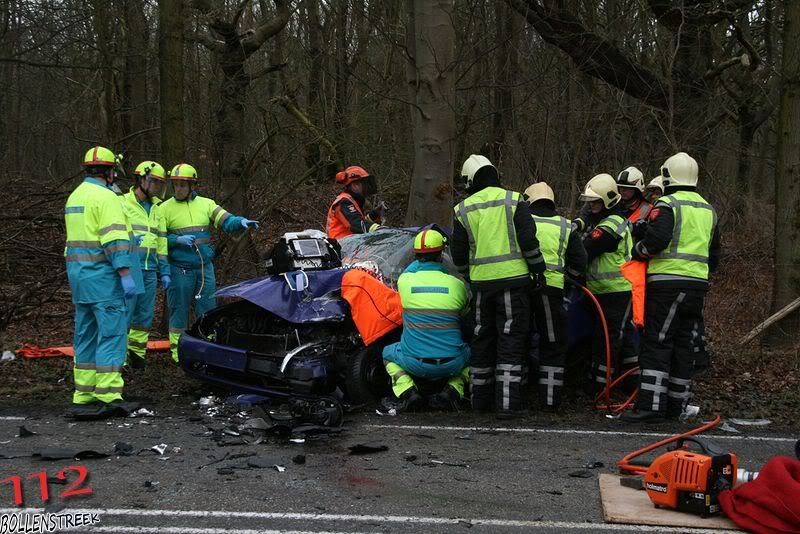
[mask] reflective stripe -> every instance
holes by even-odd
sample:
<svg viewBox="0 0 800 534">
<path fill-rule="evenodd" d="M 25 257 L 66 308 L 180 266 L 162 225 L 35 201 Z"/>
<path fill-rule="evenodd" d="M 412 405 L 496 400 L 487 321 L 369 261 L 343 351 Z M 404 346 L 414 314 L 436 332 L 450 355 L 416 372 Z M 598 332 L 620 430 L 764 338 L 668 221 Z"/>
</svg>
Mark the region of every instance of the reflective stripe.
<svg viewBox="0 0 800 534">
<path fill-rule="evenodd" d="M 95 363 L 89 362 L 75 362 L 74 364 L 74 368 L 76 369 L 89 370 L 94 370 L 97 368 L 96 367 Z"/>
<path fill-rule="evenodd" d="M 86 207 L 82 206 L 67 206 L 69 207 L 65 207 L 65 214 L 71 214 L 84 213 Z"/>
<path fill-rule="evenodd" d="M 540 376 L 539 381 L 539 385 L 547 386 L 547 391 L 546 406 L 553 406 L 554 401 L 555 386 L 563 386 L 564 382 L 563 379 L 557 379 L 556 376 L 560 374 L 563 378 L 563 367 L 549 366 L 540 366 L 539 370 Z"/>
<path fill-rule="evenodd" d="M 502 262 L 505 261 L 517 259 L 522 259 L 522 254 L 518 253 L 512 253 L 481 258 L 475 259 L 471 259 L 470 262 L 474 265 L 483 265 Z"/>
<path fill-rule="evenodd" d="M 657 274 L 649 275 L 648 273 L 647 280 L 648 282 L 667 281 L 700 281 L 705 282 L 706 280 L 702 278 L 698 278 L 689 276 L 675 275 L 661 275 Z"/>
<path fill-rule="evenodd" d="M 130 243 L 123 244 L 118 244 L 103 248 L 105 254 L 108 255 L 118 252 L 124 251 L 129 252 L 136 249 L 131 247 Z"/>
<path fill-rule="evenodd" d="M 218 206 L 212 211 L 211 215 L 211 219 L 214 220 L 215 220 L 218 214 L 224 210 L 221 206 Z"/>
<path fill-rule="evenodd" d="M 67 262 L 103 262 L 107 261 L 105 254 L 69 254 L 64 257 Z"/>
<path fill-rule="evenodd" d="M 78 241 L 75 240 L 66 242 L 66 247 L 81 248 L 100 248 L 101 246 L 100 241 Z"/>
<path fill-rule="evenodd" d="M 125 224 L 112 224 L 98 230 L 98 235 L 102 236 L 108 233 L 116 230 L 119 231 L 127 232 L 128 230 Z"/>
<path fill-rule="evenodd" d="M 661 404 L 661 394 L 667 394 L 668 390 L 667 386 L 663 384 L 663 380 L 670 378 L 667 372 L 653 370 L 647 369 L 643 369 L 641 373 L 640 389 L 653 392 L 651 408 L 653 412 L 658 412 Z M 644 381 L 651 376 L 654 380 L 654 384 Z"/>
<path fill-rule="evenodd" d="M 96 389 L 94 385 L 87 385 L 76 383 L 75 384 L 75 390 L 80 392 L 91 393 L 96 391 Z"/>
<path fill-rule="evenodd" d="M 132 224 L 131 227 L 133 230 L 137 230 L 146 232 L 150 232 L 150 227 L 146 226 L 147 225 Z"/>
<path fill-rule="evenodd" d="M 178 234 L 190 234 L 204 231 L 208 231 L 208 226 L 191 226 L 193 227 L 176 228 L 169 230 L 173 233 Z"/>
<path fill-rule="evenodd" d="M 96 370 L 98 374 L 105 373 L 119 372 L 122 370 L 122 366 L 116 365 L 112 365 L 110 366 L 97 366 Z"/>
<path fill-rule="evenodd" d="M 168 233 L 164 231 L 158 230 L 157 232 L 156 230 L 156 235 L 161 238 L 166 238 L 168 235 Z"/>
<path fill-rule="evenodd" d="M 411 308 L 406 308 L 405 312 L 421 315 L 428 315 L 443 316 L 460 318 L 460 312 L 456 310 L 440 309 L 433 309 Z"/>
<path fill-rule="evenodd" d="M 504 371 L 510 371 L 521 372 L 522 370 L 522 365 L 508 364 L 497 364 L 496 369 Z"/>
<path fill-rule="evenodd" d="M 112 393 L 122 393 L 123 387 L 94 387 L 94 393 L 98 395 Z"/>
<path fill-rule="evenodd" d="M 222 226 L 225 222 L 227 219 L 231 217 L 231 214 L 227 212 L 221 217 L 221 218 L 219 221 L 219 226 Z"/>
<path fill-rule="evenodd" d="M 461 324 L 457 321 L 453 322 L 421 323 L 410 322 L 404 321 L 404 326 L 411 330 L 436 330 L 459 329 Z"/>
<path fill-rule="evenodd" d="M 552 314 L 551 312 L 549 296 L 542 293 L 543 308 L 544 306 L 546 320 L 547 330 L 547 338 L 550 343 L 556 343 Z"/>
<path fill-rule="evenodd" d="M 675 315 L 678 307 L 680 303 L 682 303 L 686 295 L 684 292 L 680 292 L 678 296 L 671 306 L 666 319 L 662 327 L 658 337 L 659 342 L 663 342 L 665 339 L 668 331 L 670 327 Z"/>
<path fill-rule="evenodd" d="M 687 386 L 691 384 L 691 380 L 689 379 L 683 379 L 670 376 L 669 379 L 669 383 L 681 386 Z"/>
<path fill-rule="evenodd" d="M 517 372 L 521 373 L 522 369 L 522 365 L 500 364 L 496 364 L 495 381 L 503 383 L 502 394 L 502 410 L 510 410 L 510 394 L 511 384 L 521 382 L 522 378 L 521 376 L 515 376 L 510 373 Z"/>
<path fill-rule="evenodd" d="M 511 303 L 511 293 L 509 288 L 504 291 L 504 300 L 506 321 L 505 322 L 503 332 L 505 334 L 510 334 L 511 329 L 513 322 L 513 311 Z"/>
<path fill-rule="evenodd" d="M 479 335 L 481 328 L 481 308 L 482 292 L 478 292 L 476 297 L 475 314 L 475 322 L 476 322 L 474 330 L 474 335 Z M 475 369 L 473 367 L 473 372 Z"/>
<path fill-rule="evenodd" d="M 471 376 L 470 381 L 472 385 L 478 386 L 489 385 L 494 383 L 494 377 L 488 378 L 477 378 L 473 376 Z"/>
</svg>

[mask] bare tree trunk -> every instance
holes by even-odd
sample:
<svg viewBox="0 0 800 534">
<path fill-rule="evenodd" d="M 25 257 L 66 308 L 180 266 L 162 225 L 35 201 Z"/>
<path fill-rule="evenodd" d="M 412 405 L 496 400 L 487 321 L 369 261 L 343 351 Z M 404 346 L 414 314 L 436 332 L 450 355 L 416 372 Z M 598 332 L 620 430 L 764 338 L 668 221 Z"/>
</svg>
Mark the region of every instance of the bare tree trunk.
<svg viewBox="0 0 800 534">
<path fill-rule="evenodd" d="M 184 41 L 183 32 L 184 16 L 183 1 L 171 1 L 159 3 L 159 49 L 161 152 L 161 162 L 168 168 L 182 161 L 185 157 L 184 119 L 183 110 L 184 78 Z"/>
<path fill-rule="evenodd" d="M 407 0 L 409 7 L 409 36 L 408 49 L 414 64 L 409 64 L 408 75 L 409 89 L 414 106 L 412 110 L 414 130 L 414 166 L 409 197 L 406 224 L 411 225 L 437 223 L 443 226 L 451 226 L 453 155 L 456 129 L 455 122 L 455 78 L 452 70 L 455 51 L 455 31 L 453 25 L 454 0 Z"/>
<path fill-rule="evenodd" d="M 349 63 L 347 51 L 348 43 L 348 0 L 338 0 L 335 5 L 335 96 L 334 126 L 336 130 L 336 138 L 347 140 L 347 98 L 349 75 Z M 346 159 L 347 154 L 343 154 Z"/>
<path fill-rule="evenodd" d="M 506 134 L 512 125 L 514 103 L 512 86 L 517 75 L 517 56 L 516 35 L 519 17 L 506 3 L 498 2 L 495 6 L 496 27 L 495 34 L 495 42 L 498 52 L 494 92 L 494 108 L 492 116 L 492 127 L 489 148 L 490 157 L 495 165 L 502 167 L 504 158 Z"/>
<path fill-rule="evenodd" d="M 314 123 L 324 125 L 324 116 L 321 105 L 322 75 L 324 71 L 322 49 L 322 27 L 320 19 L 318 0 L 307 0 L 305 4 L 306 12 L 306 21 L 308 40 L 308 51 L 310 59 L 310 69 L 308 74 L 307 109 Z M 317 166 L 321 157 L 321 152 L 318 143 L 311 143 L 307 145 L 306 163 L 308 168 Z M 323 174 L 319 171 L 316 178 L 321 179 Z"/>
<path fill-rule="evenodd" d="M 773 312 L 780 309 L 800 295 L 800 3 L 795 0 L 784 0 L 785 11 L 783 33 L 784 44 L 782 66 L 783 83 L 781 89 L 778 134 L 777 163 L 775 178 L 776 206 L 775 211 L 775 275 L 772 308 Z M 799 323 L 797 313 L 781 321 L 771 334 L 770 341 L 795 338 Z"/>
<path fill-rule="evenodd" d="M 115 84 L 113 62 L 114 53 L 111 47 L 112 41 L 112 32 L 111 21 L 114 17 L 110 0 L 93 0 L 92 4 L 93 12 L 93 19 L 97 45 L 100 55 L 99 65 L 102 69 L 102 88 L 99 105 L 101 123 L 100 128 L 100 133 L 103 143 L 107 144 L 116 137 L 117 130 L 116 125 Z"/>
<path fill-rule="evenodd" d="M 125 4 L 125 40 L 126 44 L 125 63 L 123 78 L 122 100 L 121 133 L 124 138 L 141 131 L 149 125 L 147 103 L 147 84 L 148 80 L 147 61 L 149 34 L 144 8 L 144 0 L 127 0 Z M 137 160 L 143 159 L 148 156 L 152 157 L 152 143 L 149 142 L 150 136 L 138 135 L 126 142 L 120 149 L 127 153 L 132 152 Z"/>
</svg>

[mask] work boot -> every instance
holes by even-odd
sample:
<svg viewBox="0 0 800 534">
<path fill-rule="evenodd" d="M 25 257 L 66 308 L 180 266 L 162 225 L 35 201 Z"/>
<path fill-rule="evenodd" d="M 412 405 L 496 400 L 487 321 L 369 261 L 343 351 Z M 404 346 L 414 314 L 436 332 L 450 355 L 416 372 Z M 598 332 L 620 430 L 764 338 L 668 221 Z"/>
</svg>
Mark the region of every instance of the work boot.
<svg viewBox="0 0 800 534">
<path fill-rule="evenodd" d="M 460 396 L 456 390 L 450 385 L 446 385 L 441 391 L 428 397 L 428 403 L 430 408 L 434 410 L 447 411 L 458 411 L 459 407 Z"/>
<path fill-rule="evenodd" d="M 658 412 L 645 410 L 634 410 L 623 413 L 620 417 L 620 420 L 629 423 L 651 423 L 664 421 L 666 415 L 662 412 Z"/>
<path fill-rule="evenodd" d="M 414 412 L 422 410 L 425 405 L 425 399 L 419 392 L 415 386 L 405 391 L 399 398 L 399 402 L 396 408 L 398 412 Z"/>
</svg>

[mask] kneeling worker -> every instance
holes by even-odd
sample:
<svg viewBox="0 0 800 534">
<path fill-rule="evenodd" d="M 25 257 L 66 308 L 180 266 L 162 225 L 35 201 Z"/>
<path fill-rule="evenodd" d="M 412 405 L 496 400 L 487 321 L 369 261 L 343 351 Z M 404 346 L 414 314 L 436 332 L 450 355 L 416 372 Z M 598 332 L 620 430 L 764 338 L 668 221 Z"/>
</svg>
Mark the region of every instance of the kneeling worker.
<svg viewBox="0 0 800 534">
<path fill-rule="evenodd" d="M 462 340 L 460 318 L 468 312 L 468 297 L 466 287 L 460 279 L 449 274 L 442 262 L 442 252 L 446 245 L 445 237 L 437 230 L 429 229 L 421 232 L 416 236 L 414 246 L 416 260 L 408 266 L 398 280 L 398 285 L 403 311 L 404 328 L 400 342 L 387 346 L 383 352 L 384 363 L 392 381 L 394 394 L 401 400 L 400 410 L 413 411 L 424 407 L 426 400 L 419 392 L 412 377 L 431 379 L 448 378 L 447 384 L 442 391 L 428 398 L 429 407 L 436 409 L 454 409 L 463 396 L 469 373 L 468 365 L 470 354 L 469 346 Z"/>
</svg>

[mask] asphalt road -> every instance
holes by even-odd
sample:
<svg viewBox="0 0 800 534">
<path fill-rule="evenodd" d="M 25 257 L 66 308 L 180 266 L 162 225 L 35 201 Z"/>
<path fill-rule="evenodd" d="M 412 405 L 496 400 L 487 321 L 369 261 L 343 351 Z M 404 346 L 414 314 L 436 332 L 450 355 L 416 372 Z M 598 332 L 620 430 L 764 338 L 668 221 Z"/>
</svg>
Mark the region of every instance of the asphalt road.
<svg viewBox="0 0 800 534">
<path fill-rule="evenodd" d="M 211 438 L 210 430 L 225 427 L 229 419 L 208 417 L 200 408 L 186 404 L 156 410 L 156 417 L 74 423 L 37 408 L 22 406 L 0 410 L 0 454 L 26 456 L 0 460 L 0 478 L 44 471 L 51 477 L 70 464 L 87 467 L 92 495 L 58 498 L 67 486 L 50 484 L 50 506 L 66 506 L 69 511 L 97 512 L 100 522 L 79 532 L 227 533 L 273 532 L 520 532 L 629 531 L 689 532 L 693 530 L 603 523 L 597 477 L 602 472 L 615 473 L 615 462 L 627 452 L 689 427 L 680 423 L 630 428 L 595 413 L 579 424 L 552 416 L 532 416 L 522 421 L 500 424 L 489 416 L 420 414 L 384 417 L 369 413 L 348 415 L 343 433 L 298 443 L 267 443 L 221 446 Z M 772 455 L 792 454 L 797 435 L 760 433 L 743 426 L 741 435 L 712 431 L 718 443 L 739 455 L 742 467 L 755 470 Z M 111 453 L 116 442 L 129 443 L 140 454 L 99 459 L 45 461 L 29 455 L 44 448 L 60 447 Z M 42 503 L 36 479 L 24 482 L 24 506 L 41 511 Z M 361 443 L 385 445 L 389 450 L 359 456 L 349 455 L 348 447 Z M 11 484 L 0 484 L 0 512 L 14 512 Z M 38 434 L 16 438 L 21 425 Z M 168 447 L 163 455 L 148 449 L 163 442 Z M 589 462 L 602 462 L 605 467 L 585 469 Z M 303 465 L 292 461 L 298 454 L 306 457 Z M 286 467 L 281 473 L 271 465 Z"/>
</svg>

